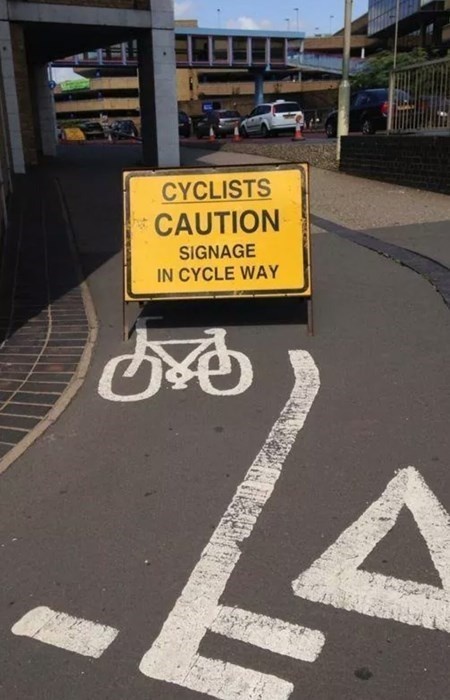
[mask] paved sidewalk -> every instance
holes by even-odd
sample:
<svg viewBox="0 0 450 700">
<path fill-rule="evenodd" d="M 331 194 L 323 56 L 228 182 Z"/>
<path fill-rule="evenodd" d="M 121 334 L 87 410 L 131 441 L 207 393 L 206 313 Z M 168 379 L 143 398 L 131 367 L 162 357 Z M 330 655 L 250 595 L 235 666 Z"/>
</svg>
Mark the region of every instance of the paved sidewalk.
<svg viewBox="0 0 450 700">
<path fill-rule="evenodd" d="M 19 182 L 14 195 L 9 228 L 6 237 L 2 268 L 0 276 L 0 472 L 21 453 L 59 414 L 68 400 L 64 393 L 80 372 L 80 362 L 90 337 L 90 330 L 81 288 L 76 256 L 73 249 L 59 191 L 50 171 L 41 167 Z"/>
<path fill-rule="evenodd" d="M 379 238 L 428 256 L 434 258 L 450 268 L 450 196 L 381 182 L 313 168 L 311 179 L 311 200 L 312 212 L 323 218 L 332 220 L 351 229 L 368 231 Z"/>
</svg>

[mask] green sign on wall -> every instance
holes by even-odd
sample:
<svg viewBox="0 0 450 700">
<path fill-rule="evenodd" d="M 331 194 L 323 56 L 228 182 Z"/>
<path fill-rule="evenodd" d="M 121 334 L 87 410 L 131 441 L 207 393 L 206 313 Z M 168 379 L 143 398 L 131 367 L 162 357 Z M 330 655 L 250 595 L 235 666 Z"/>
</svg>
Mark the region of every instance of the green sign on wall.
<svg viewBox="0 0 450 700">
<path fill-rule="evenodd" d="M 60 87 L 62 92 L 68 92 L 80 90 L 86 90 L 90 89 L 90 79 L 81 78 L 81 79 L 70 80 L 66 81 L 60 83 Z"/>
</svg>

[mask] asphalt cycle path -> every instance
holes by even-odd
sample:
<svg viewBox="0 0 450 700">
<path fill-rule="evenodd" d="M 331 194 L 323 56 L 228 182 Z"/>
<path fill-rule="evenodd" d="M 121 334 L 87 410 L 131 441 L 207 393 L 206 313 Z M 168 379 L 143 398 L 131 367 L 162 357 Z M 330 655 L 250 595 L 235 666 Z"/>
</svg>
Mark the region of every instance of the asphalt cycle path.
<svg viewBox="0 0 450 700">
<path fill-rule="evenodd" d="M 89 161 L 91 151 L 71 153 L 72 169 L 59 172 L 99 321 L 98 343 L 85 385 L 57 423 L 1 477 L 1 692 L 9 700 L 37 698 L 194 700 L 209 697 L 236 700 L 321 699 L 441 699 L 448 695 L 450 523 L 447 348 L 450 340 L 449 311 L 428 283 L 415 273 L 333 234 L 319 232 L 313 235 L 316 335 L 309 339 L 298 306 L 209 304 L 151 308 L 128 343 L 121 342 L 120 273 L 120 168 L 131 156 L 125 150 L 99 165 Z M 135 355 L 137 338 L 145 345 L 146 356 L 128 378 L 118 357 Z"/>
</svg>

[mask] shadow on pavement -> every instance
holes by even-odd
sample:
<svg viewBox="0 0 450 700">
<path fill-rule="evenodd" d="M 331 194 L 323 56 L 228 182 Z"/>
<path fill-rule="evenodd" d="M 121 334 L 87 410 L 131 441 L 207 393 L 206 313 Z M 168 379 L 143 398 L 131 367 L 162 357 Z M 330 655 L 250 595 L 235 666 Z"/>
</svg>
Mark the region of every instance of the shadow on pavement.
<svg viewBox="0 0 450 700">
<path fill-rule="evenodd" d="M 290 324 L 302 324 L 307 325 L 307 305 L 306 300 L 298 298 L 288 298 L 282 299 L 272 298 L 238 299 L 227 300 L 221 299 L 194 301 L 150 302 L 142 305 L 137 314 L 138 304 L 134 305 L 135 311 L 130 311 L 130 321 L 139 316 L 150 317 L 154 328 L 179 327 L 263 325 Z"/>
</svg>

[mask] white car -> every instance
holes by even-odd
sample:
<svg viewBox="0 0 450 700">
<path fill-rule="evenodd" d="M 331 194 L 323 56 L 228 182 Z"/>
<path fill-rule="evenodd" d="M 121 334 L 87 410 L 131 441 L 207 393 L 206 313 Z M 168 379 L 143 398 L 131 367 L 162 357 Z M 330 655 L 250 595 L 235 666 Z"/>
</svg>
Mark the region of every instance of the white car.
<svg viewBox="0 0 450 700">
<path fill-rule="evenodd" d="M 303 129 L 304 123 L 304 115 L 298 103 L 291 101 L 279 100 L 272 103 L 265 103 L 258 106 L 251 112 L 249 116 L 243 119 L 240 126 L 241 135 L 245 137 L 255 135 L 266 137 L 280 133 L 295 130 L 298 122 Z"/>
</svg>

